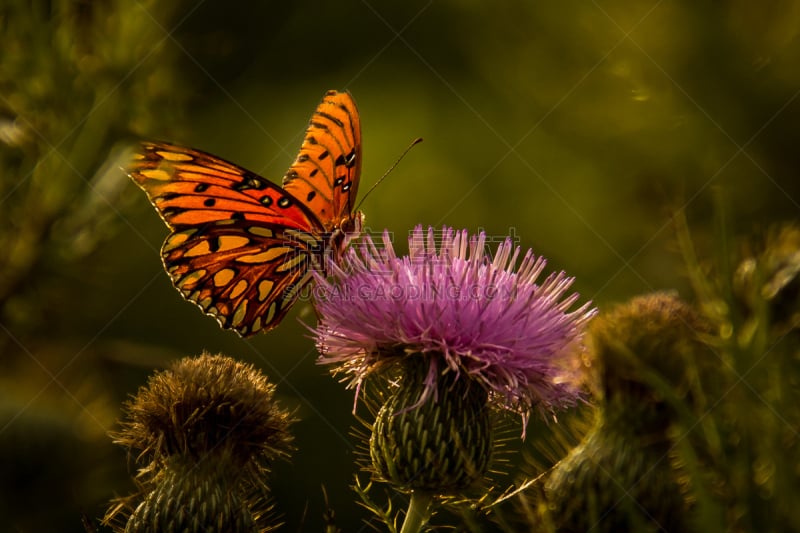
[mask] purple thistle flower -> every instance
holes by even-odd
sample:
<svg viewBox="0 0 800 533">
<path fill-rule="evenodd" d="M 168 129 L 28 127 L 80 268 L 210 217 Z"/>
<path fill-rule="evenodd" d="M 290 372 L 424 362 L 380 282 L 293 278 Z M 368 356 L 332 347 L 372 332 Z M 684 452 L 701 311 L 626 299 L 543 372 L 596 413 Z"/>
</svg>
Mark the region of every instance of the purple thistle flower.
<svg viewBox="0 0 800 533">
<path fill-rule="evenodd" d="M 315 332 L 321 363 L 338 365 L 335 371 L 349 374 L 357 396 L 364 379 L 376 369 L 408 357 L 427 356 L 430 363 L 418 405 L 440 394 L 436 387 L 438 375 L 452 371 L 459 380 L 463 375 L 482 384 L 496 405 L 520 413 L 525 421 L 534 407 L 543 413 L 574 404 L 581 394 L 576 374 L 583 347 L 583 328 L 596 311 L 589 302 L 570 312 L 579 295 L 575 293 L 566 295 L 574 279 L 561 272 L 551 274 L 540 283 L 536 283 L 547 262 L 529 250 L 515 270 L 521 250 L 508 239 L 500 244 L 493 259 L 487 254 L 485 233 L 470 237 L 466 230 L 443 229 L 438 250 L 433 227 L 426 232 L 418 225 L 409 239 L 409 256 L 396 257 L 388 231 L 383 234 L 383 248 L 378 248 L 369 236 L 346 252 L 341 262 L 329 265 L 330 280 L 317 273 L 315 303 L 320 319 Z"/>
</svg>

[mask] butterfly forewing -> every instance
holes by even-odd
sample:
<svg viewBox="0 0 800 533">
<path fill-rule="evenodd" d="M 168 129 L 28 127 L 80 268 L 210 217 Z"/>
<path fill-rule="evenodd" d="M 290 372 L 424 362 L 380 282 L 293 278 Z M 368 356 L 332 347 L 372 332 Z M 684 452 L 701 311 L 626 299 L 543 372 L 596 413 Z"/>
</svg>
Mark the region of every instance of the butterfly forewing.
<svg viewBox="0 0 800 533">
<path fill-rule="evenodd" d="M 361 215 L 352 214 L 360 174 L 361 156 L 360 123 L 355 105 L 350 94 L 328 91 L 313 115 L 298 157 L 285 175 L 283 188 L 241 167 L 205 152 L 168 143 L 146 142 L 140 144 L 128 169 L 129 175 L 145 192 L 171 230 L 162 247 L 162 261 L 174 285 L 186 299 L 195 303 L 206 313 L 216 318 L 222 327 L 233 329 L 243 336 L 273 329 L 288 311 L 312 276 L 312 269 L 322 268 L 326 249 L 344 244 L 342 225 L 358 228 Z"/>
<path fill-rule="evenodd" d="M 348 92 L 328 91 L 312 117 L 298 156 L 286 174 L 283 181 L 284 189 L 303 201 L 315 214 L 327 231 L 331 231 L 351 215 L 358 189 L 361 165 L 361 137 L 359 115 L 353 99 Z"/>
<path fill-rule="evenodd" d="M 304 204 L 275 184 L 245 169 L 210 154 L 198 150 L 165 143 L 142 142 L 128 173 L 148 195 L 151 201 L 170 228 L 193 226 L 217 221 L 241 219 L 264 224 L 277 224 L 307 231 L 322 229 L 316 218 Z"/>
</svg>

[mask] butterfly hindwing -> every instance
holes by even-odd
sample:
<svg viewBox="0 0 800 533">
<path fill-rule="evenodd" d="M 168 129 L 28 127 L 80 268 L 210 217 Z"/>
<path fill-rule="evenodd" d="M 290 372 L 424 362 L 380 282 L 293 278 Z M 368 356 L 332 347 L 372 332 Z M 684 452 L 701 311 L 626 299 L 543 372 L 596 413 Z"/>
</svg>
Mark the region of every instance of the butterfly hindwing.
<svg viewBox="0 0 800 533">
<path fill-rule="evenodd" d="M 312 270 L 319 267 L 323 243 L 312 234 L 278 226 L 248 226 L 243 228 L 235 224 L 217 222 L 201 228 L 188 228 L 169 234 L 162 247 L 162 257 L 165 268 L 175 286 L 187 300 L 194 302 L 206 313 L 215 317 L 222 327 L 236 330 L 241 336 L 248 336 L 277 325 L 296 299 L 301 289 L 310 279 Z"/>
<path fill-rule="evenodd" d="M 284 189 L 305 203 L 315 214 L 327 231 L 331 231 L 346 218 L 350 218 L 355 202 L 359 181 L 362 157 L 361 148 L 361 135 L 359 115 L 353 99 L 348 92 L 328 91 L 312 117 L 298 156 L 283 179 Z"/>
</svg>

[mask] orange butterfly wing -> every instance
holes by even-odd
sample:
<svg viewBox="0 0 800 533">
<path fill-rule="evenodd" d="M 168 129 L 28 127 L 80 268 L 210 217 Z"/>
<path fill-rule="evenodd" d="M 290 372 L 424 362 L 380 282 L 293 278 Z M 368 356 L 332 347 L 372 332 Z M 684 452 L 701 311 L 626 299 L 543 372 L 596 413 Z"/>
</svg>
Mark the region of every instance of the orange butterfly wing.
<svg viewBox="0 0 800 533">
<path fill-rule="evenodd" d="M 128 169 L 129 176 L 144 190 L 164 221 L 172 229 L 218 222 L 243 220 L 251 223 L 274 224 L 310 231 L 322 227 L 316 216 L 301 202 L 275 184 L 247 170 L 213 155 L 197 150 L 167 143 L 143 142 L 134 157 L 134 161 Z"/>
<path fill-rule="evenodd" d="M 360 125 L 358 111 L 350 94 L 345 92 L 328 91 L 312 117 L 298 156 L 284 177 L 283 184 L 285 190 L 304 202 L 314 213 L 328 232 L 348 225 L 351 220 L 359 183 L 362 156 Z"/>
<path fill-rule="evenodd" d="M 215 317 L 222 328 L 233 329 L 243 337 L 276 327 L 300 294 L 300 290 L 311 280 L 311 270 L 322 268 L 319 259 L 324 243 L 312 234 L 276 226 L 270 228 L 260 225 L 249 226 L 244 230 L 238 225 L 216 223 L 206 227 L 191 228 L 174 232 L 168 236 L 162 248 L 162 256 L 165 267 L 175 286 L 186 299 L 198 305 L 205 313 Z"/>
<path fill-rule="evenodd" d="M 249 171 L 208 153 L 167 143 L 142 142 L 127 173 L 147 194 L 151 202 L 172 231 L 163 244 L 161 253 L 165 269 L 181 294 L 217 320 L 223 328 L 231 328 L 244 337 L 276 327 L 311 277 L 311 269 L 322 268 L 324 252 L 333 244 L 331 234 L 355 223 L 351 212 L 360 173 L 360 128 L 357 112 L 349 94 L 329 91 L 313 116 L 299 155 L 284 179 L 286 187 L 282 188 Z"/>
</svg>

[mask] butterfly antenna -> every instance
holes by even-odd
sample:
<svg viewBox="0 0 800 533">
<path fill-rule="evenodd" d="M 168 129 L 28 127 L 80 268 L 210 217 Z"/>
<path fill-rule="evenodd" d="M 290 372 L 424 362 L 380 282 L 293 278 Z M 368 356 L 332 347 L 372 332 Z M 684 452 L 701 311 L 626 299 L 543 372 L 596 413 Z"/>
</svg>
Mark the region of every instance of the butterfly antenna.
<svg viewBox="0 0 800 533">
<path fill-rule="evenodd" d="M 406 148 L 398 158 L 390 167 L 370 188 L 362 197 L 361 200 L 357 205 L 353 211 L 357 211 L 369 194 L 386 178 L 413 147 L 424 140 L 421 138 L 417 138 Z"/>
</svg>

